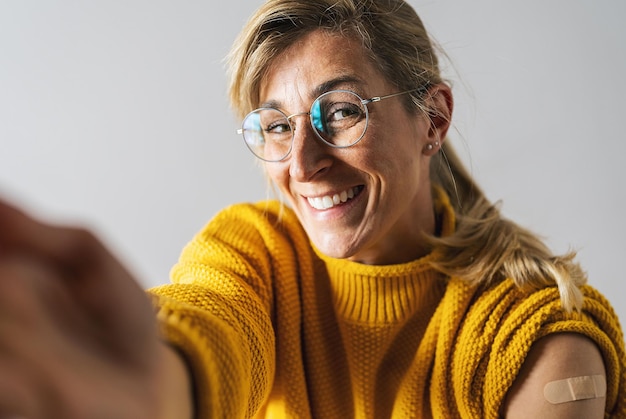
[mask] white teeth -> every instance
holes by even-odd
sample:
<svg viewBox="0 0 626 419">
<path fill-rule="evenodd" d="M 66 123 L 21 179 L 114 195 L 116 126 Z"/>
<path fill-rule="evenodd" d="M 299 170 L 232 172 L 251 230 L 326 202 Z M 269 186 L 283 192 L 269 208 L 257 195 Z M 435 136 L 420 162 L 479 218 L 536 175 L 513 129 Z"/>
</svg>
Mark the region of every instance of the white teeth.
<svg viewBox="0 0 626 419">
<path fill-rule="evenodd" d="M 338 194 L 337 194 L 320 197 L 307 198 L 310 205 L 314 208 L 318 210 L 323 210 L 331 208 L 338 204 L 343 203 L 353 198 L 358 190 L 357 188 L 351 188 Z"/>
</svg>

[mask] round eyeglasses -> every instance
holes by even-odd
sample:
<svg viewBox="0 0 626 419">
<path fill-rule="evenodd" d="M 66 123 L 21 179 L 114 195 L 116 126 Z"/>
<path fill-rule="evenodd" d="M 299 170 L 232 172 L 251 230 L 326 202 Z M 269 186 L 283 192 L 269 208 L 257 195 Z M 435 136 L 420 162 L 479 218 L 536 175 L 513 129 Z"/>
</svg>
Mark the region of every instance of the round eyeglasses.
<svg viewBox="0 0 626 419">
<path fill-rule="evenodd" d="M 378 96 L 363 100 L 358 94 L 348 90 L 336 90 L 325 92 L 313 101 L 309 112 L 298 113 L 289 115 L 278 109 L 270 107 L 262 107 L 252 111 L 244 118 L 241 129 L 236 131 L 242 135 L 247 146 L 254 155 L 260 159 L 269 162 L 278 162 L 284 160 L 292 150 L 295 126 L 292 120 L 295 116 L 308 115 L 314 132 L 321 141 L 330 147 L 339 148 L 346 148 L 354 145 L 362 139 L 368 126 L 369 116 L 367 105 L 385 99 L 413 92 L 420 89 L 413 89 L 384 96 Z"/>
</svg>

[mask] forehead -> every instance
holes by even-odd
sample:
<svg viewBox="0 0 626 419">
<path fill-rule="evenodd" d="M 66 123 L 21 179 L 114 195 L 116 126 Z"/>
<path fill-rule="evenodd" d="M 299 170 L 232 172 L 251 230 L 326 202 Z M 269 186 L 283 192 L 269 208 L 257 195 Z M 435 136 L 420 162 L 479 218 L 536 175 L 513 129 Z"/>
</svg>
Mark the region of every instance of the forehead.
<svg viewBox="0 0 626 419">
<path fill-rule="evenodd" d="M 270 65 L 266 74 L 260 86 L 260 95 L 261 103 L 268 100 L 281 102 L 283 97 L 295 96 L 311 100 L 325 91 L 337 88 L 355 89 L 358 93 L 365 94 L 377 88 L 381 89 L 388 83 L 377 69 L 367 49 L 356 39 L 339 34 L 318 30 L 305 35 L 276 57 Z"/>
</svg>

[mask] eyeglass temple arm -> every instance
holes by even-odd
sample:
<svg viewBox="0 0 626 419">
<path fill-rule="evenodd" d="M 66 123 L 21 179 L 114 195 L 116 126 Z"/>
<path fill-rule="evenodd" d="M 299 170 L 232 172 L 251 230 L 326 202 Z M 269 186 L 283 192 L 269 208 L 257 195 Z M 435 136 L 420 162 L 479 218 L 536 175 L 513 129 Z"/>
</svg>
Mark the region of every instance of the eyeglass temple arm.
<svg viewBox="0 0 626 419">
<path fill-rule="evenodd" d="M 381 100 L 406 94 L 425 89 L 425 87 L 421 87 L 413 89 L 387 95 L 383 96 L 378 96 L 370 98 L 371 99 L 362 100 L 362 104 L 366 105 L 370 103 L 373 103 L 381 101 Z"/>
</svg>

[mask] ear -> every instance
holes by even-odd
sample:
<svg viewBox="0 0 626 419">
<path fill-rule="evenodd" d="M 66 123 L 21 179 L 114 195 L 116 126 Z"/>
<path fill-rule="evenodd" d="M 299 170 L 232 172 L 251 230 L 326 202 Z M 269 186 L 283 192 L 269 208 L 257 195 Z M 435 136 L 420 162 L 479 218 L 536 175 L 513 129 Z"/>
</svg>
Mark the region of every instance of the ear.
<svg viewBox="0 0 626 419">
<path fill-rule="evenodd" d="M 453 108 L 453 97 L 450 87 L 443 83 L 431 86 L 426 94 L 424 103 L 430 123 L 428 134 L 427 143 L 424 149 L 424 154 L 428 155 L 432 155 L 438 152 L 444 141 L 451 123 Z"/>
</svg>

